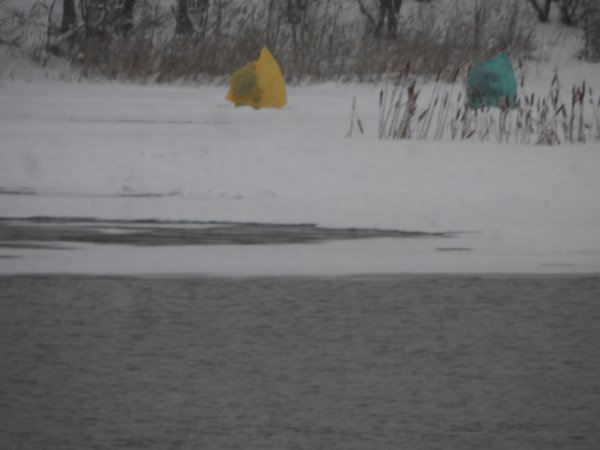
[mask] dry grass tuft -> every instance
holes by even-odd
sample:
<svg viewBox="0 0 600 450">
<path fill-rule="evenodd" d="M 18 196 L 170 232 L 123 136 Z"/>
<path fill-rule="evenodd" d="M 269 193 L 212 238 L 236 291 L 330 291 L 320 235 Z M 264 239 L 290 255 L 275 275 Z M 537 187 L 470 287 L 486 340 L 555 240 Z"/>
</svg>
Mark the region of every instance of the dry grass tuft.
<svg viewBox="0 0 600 450">
<path fill-rule="evenodd" d="M 558 75 L 554 76 L 547 94 L 541 97 L 522 91 L 518 96 L 512 109 L 504 103 L 498 108 L 485 107 L 475 110 L 469 109 L 463 91 L 455 92 L 460 71 L 456 71 L 452 84 L 441 83 L 441 75 L 436 78 L 428 102 L 417 108 L 416 101 L 419 92 L 414 81 L 407 83 L 405 73 L 401 74 L 393 85 L 388 85 L 380 92 L 378 137 L 382 139 L 402 139 L 414 137 L 424 140 L 433 139 L 495 141 L 502 143 L 553 145 L 564 143 L 600 142 L 600 96 L 594 96 L 594 92 L 585 82 L 580 86 L 572 86 L 568 103 L 562 100 L 561 85 Z"/>
</svg>

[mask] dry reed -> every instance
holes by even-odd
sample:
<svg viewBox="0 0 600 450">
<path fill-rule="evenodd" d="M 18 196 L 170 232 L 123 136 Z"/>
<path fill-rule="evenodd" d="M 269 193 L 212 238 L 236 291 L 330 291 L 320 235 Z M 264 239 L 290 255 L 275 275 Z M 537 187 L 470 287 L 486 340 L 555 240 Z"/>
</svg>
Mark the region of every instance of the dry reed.
<svg viewBox="0 0 600 450">
<path fill-rule="evenodd" d="M 463 91 L 455 94 L 460 72 L 456 71 L 451 78 L 455 81 L 449 85 L 442 82 L 439 74 L 434 81 L 428 101 L 420 109 L 417 100 L 420 90 L 413 78 L 411 82 L 403 72 L 394 85 L 388 85 L 380 92 L 378 137 L 382 139 L 403 139 L 415 137 L 422 140 L 461 140 L 496 141 L 500 143 L 555 145 L 566 143 L 600 142 L 600 96 L 595 97 L 592 89 L 584 83 L 572 87 L 570 106 L 562 100 L 561 85 L 558 75 L 554 76 L 547 94 L 543 97 L 525 91 L 521 80 L 521 92 L 514 101 L 514 107 L 510 108 L 507 101 L 501 101 L 499 108 L 484 107 L 474 110 L 469 108 Z"/>
</svg>

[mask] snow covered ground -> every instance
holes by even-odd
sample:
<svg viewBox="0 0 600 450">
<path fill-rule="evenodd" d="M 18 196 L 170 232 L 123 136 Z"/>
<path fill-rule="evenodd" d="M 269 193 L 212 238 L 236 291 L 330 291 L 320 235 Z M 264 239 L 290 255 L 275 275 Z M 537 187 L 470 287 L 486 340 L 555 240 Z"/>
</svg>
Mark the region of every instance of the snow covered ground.
<svg viewBox="0 0 600 450">
<path fill-rule="evenodd" d="M 178 87 L 77 83 L 0 81 L 0 217 L 60 216 L 111 219 L 151 219 L 286 223 L 313 223 L 327 227 L 361 227 L 444 232 L 465 232 L 451 238 L 377 239 L 310 244 L 249 246 L 135 247 L 85 244 L 72 251 L 46 249 L 0 248 L 0 273 L 64 272 L 85 273 L 201 273 L 224 275 L 253 275 L 272 274 L 317 275 L 371 273 L 474 273 L 489 272 L 554 273 L 559 272 L 600 273 L 600 147 L 596 144 L 547 147 L 451 142 L 377 140 L 378 87 L 362 85 L 315 85 L 288 88 L 289 105 L 282 110 L 259 110 L 232 107 L 224 98 L 225 86 Z M 366 133 L 345 140 L 354 95 Z"/>
</svg>

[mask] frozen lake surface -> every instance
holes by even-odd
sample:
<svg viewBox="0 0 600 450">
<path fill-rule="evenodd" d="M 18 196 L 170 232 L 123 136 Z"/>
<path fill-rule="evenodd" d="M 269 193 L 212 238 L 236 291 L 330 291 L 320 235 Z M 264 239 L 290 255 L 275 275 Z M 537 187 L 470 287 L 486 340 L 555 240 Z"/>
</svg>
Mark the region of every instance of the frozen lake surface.
<svg viewBox="0 0 600 450">
<path fill-rule="evenodd" d="M 392 276 L 312 278 L 99 277 L 63 276 L 0 276 L 0 440 L 5 448 L 48 449 L 297 449 L 485 449 L 529 448 L 589 450 L 600 448 L 600 359 L 598 355 L 600 308 L 600 278 L 576 276 Z"/>
<path fill-rule="evenodd" d="M 425 239 L 399 239 L 379 234 L 380 239 L 328 240 L 317 245 L 305 243 L 273 245 L 274 239 L 264 245 L 164 246 L 148 248 L 79 242 L 75 252 L 41 248 L 1 247 L 0 273 L 196 273 L 226 275 L 330 275 L 370 273 L 600 273 L 600 176 L 600 152 L 596 143 L 547 147 L 513 143 L 409 140 L 391 141 L 377 139 L 379 85 L 323 85 L 289 86 L 289 105 L 279 111 L 236 108 L 224 100 L 225 86 L 143 86 L 112 84 L 3 81 L 0 85 L 0 219 L 40 217 L 79 218 L 103 221 L 143 221 L 283 225 L 314 224 L 320 230 L 391 230 L 430 233 Z M 345 140 L 354 96 L 366 132 Z"/>
</svg>

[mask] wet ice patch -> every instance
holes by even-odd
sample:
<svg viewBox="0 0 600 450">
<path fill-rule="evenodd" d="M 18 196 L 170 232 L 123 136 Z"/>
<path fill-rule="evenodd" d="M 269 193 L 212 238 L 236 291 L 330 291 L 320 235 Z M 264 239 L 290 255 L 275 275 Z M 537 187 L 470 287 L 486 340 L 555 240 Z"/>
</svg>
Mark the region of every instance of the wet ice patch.
<svg viewBox="0 0 600 450">
<path fill-rule="evenodd" d="M 310 224 L 239 223 L 231 222 L 161 221 L 109 221 L 78 218 L 46 218 L 41 217 L 26 219 L 0 219 L 0 247 L 3 242 L 13 244 L 17 242 L 60 242 L 148 246 L 196 245 L 250 245 L 287 244 L 375 238 L 406 238 L 451 237 L 452 233 L 430 233 L 419 231 L 410 231 L 368 228 L 328 228 Z"/>
</svg>

